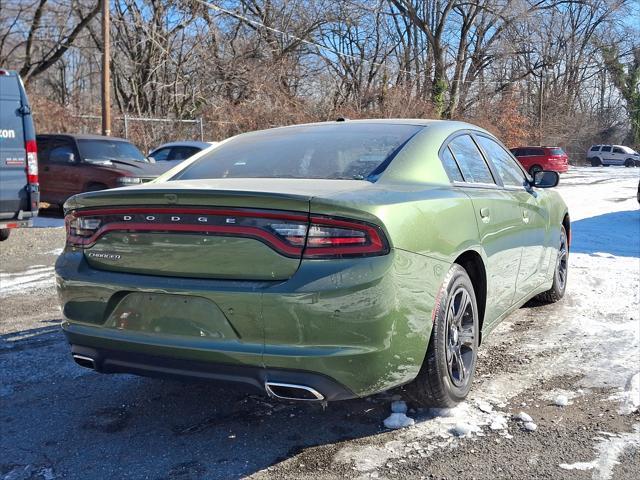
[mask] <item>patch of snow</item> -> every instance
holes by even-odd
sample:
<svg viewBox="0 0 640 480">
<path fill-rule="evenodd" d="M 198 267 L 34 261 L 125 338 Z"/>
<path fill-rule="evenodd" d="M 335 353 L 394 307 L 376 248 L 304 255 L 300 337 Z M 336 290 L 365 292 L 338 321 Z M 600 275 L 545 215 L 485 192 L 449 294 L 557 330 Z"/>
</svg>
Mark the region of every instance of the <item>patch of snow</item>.
<svg viewBox="0 0 640 480">
<path fill-rule="evenodd" d="M 611 396 L 610 399 L 620 401 L 621 405 L 619 409 L 619 413 L 626 415 L 634 412 L 640 409 L 640 373 L 636 373 L 630 377 L 624 389 L 618 393 Z"/>
<path fill-rule="evenodd" d="M 533 420 L 531 416 L 524 412 L 521 412 L 515 416 L 515 418 L 524 422 L 532 422 Z"/>
<path fill-rule="evenodd" d="M 569 403 L 567 396 L 563 395 L 559 395 L 555 397 L 554 401 L 554 405 L 563 407 L 568 405 Z"/>
<path fill-rule="evenodd" d="M 384 426 L 389 429 L 397 429 L 412 426 L 415 424 L 415 420 L 413 418 L 407 417 L 405 413 L 393 413 L 383 421 Z"/>
<path fill-rule="evenodd" d="M 407 405 L 404 401 L 398 400 L 394 401 L 393 401 L 391 405 L 391 409 L 392 413 L 402 413 L 406 414 L 407 412 Z"/>
<path fill-rule="evenodd" d="M 54 271 L 53 267 L 35 267 L 23 272 L 11 273 L 0 273 L 0 297 L 6 296 L 39 288 L 50 287 L 54 287 Z"/>
<path fill-rule="evenodd" d="M 49 255 L 53 255 L 57 256 L 61 255 L 64 249 L 65 248 L 59 248 L 55 249 L 45 252 L 45 254 Z"/>
<path fill-rule="evenodd" d="M 499 414 L 495 416 L 494 416 L 492 421 L 489 427 L 490 427 L 491 430 L 505 430 L 508 428 L 507 419 L 503 416 Z"/>
<path fill-rule="evenodd" d="M 595 470 L 591 478 L 599 480 L 608 480 L 612 478 L 614 467 L 620 463 L 618 459 L 625 449 L 630 448 L 640 448 L 640 424 L 634 424 L 634 432 L 621 433 L 600 442 L 595 448 L 597 452 L 596 458 L 589 462 L 578 462 L 570 464 L 563 463 L 558 466 L 566 470 Z"/>
<path fill-rule="evenodd" d="M 493 410 L 493 406 L 489 403 L 483 400 L 479 400 L 476 402 L 478 407 L 482 412 L 487 413 L 491 413 Z"/>
<path fill-rule="evenodd" d="M 536 424 L 533 422 L 525 422 L 523 425 L 526 430 L 529 431 L 533 431 L 537 430 L 537 424 Z"/>
<path fill-rule="evenodd" d="M 32 223 L 33 227 L 40 228 L 60 228 L 64 227 L 64 219 L 38 216 L 34 218 Z"/>
</svg>

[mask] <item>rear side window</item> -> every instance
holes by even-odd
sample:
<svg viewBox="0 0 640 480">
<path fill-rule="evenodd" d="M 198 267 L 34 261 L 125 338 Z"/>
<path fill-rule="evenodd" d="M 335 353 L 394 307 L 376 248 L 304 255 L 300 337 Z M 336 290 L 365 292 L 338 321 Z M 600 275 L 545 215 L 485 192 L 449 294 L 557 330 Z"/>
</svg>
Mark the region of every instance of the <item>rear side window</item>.
<svg viewBox="0 0 640 480">
<path fill-rule="evenodd" d="M 183 160 L 188 158 L 192 156 L 200 151 L 198 148 L 185 146 L 181 146 L 177 147 L 173 147 L 170 156 L 170 160 Z"/>
<path fill-rule="evenodd" d="M 559 155 L 564 155 L 565 153 L 562 148 L 558 148 L 553 148 L 549 149 L 549 154 L 558 156 Z"/>
<path fill-rule="evenodd" d="M 492 139 L 482 136 L 477 136 L 476 139 L 495 167 L 503 181 L 504 185 L 522 187 L 525 181 L 525 176 L 514 160 L 505 149 Z"/>
<path fill-rule="evenodd" d="M 156 162 L 163 161 L 165 161 L 169 159 L 169 155 L 171 151 L 171 147 L 166 147 L 168 148 L 163 148 L 154 152 L 150 155 Z"/>
<path fill-rule="evenodd" d="M 464 181 L 463 177 L 454 157 L 453 156 L 448 146 L 441 152 L 441 160 L 445 170 L 448 176 L 451 181 L 458 181 L 460 182 Z"/>
<path fill-rule="evenodd" d="M 424 127 L 404 124 L 360 123 L 340 122 L 342 123 L 299 126 L 260 131 L 238 136 L 222 144 L 181 171 L 171 180 L 221 178 L 305 178 L 328 179 L 364 179 L 375 180 L 404 145 Z"/>
<path fill-rule="evenodd" d="M 465 181 L 472 183 L 480 183 L 491 184 L 495 183 L 492 175 L 480 151 L 470 135 L 461 135 L 450 142 L 449 146 L 459 166 Z"/>
<path fill-rule="evenodd" d="M 544 149 L 540 148 L 531 148 L 530 151 L 529 155 L 534 156 L 544 156 L 545 154 L 545 153 Z"/>
</svg>

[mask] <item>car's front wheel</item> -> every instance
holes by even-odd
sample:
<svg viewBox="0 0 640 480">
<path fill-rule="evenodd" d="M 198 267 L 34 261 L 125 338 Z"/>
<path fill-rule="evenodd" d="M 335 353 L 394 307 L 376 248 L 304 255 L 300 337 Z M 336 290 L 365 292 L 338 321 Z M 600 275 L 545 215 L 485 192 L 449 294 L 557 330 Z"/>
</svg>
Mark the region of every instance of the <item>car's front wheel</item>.
<svg viewBox="0 0 640 480">
<path fill-rule="evenodd" d="M 431 336 L 424 362 L 416 379 L 405 389 L 415 401 L 424 406 L 437 407 L 451 407 L 464 400 L 470 390 L 476 366 L 479 335 L 479 323 L 476 297 L 472 283 L 465 269 L 455 263 L 449 271 L 438 294 Z"/>
<path fill-rule="evenodd" d="M 553 303 L 558 301 L 564 296 L 566 289 L 569 264 L 569 254 L 567 234 L 564 226 L 561 226 L 561 232 L 560 241 L 554 274 L 552 287 L 549 290 L 538 295 L 538 299 L 546 303 Z"/>
<path fill-rule="evenodd" d="M 630 158 L 627 158 L 625 161 L 624 166 L 628 168 L 631 167 L 635 167 L 635 163 L 634 159 Z"/>
<path fill-rule="evenodd" d="M 10 235 L 11 230 L 9 229 L 0 229 L 0 241 L 4 241 L 8 239 Z"/>
</svg>

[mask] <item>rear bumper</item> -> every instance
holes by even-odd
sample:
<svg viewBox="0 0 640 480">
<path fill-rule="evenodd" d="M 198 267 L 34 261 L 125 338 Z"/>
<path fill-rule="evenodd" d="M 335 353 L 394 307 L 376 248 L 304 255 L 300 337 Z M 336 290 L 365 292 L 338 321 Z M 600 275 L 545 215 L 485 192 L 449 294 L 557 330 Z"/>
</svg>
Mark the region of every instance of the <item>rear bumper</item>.
<svg viewBox="0 0 640 480">
<path fill-rule="evenodd" d="M 159 378 L 187 378 L 244 384 L 264 393 L 267 381 L 307 386 L 322 394 L 325 400 L 331 401 L 351 399 L 357 396 L 347 388 L 324 375 L 301 371 L 278 369 L 270 369 L 247 365 L 214 363 L 170 357 L 153 355 L 120 349 L 108 349 L 85 346 L 84 343 L 92 343 L 92 338 L 78 333 L 72 328 L 64 331 L 71 345 L 71 352 L 74 357 L 92 360 L 94 370 L 101 373 L 126 373 Z"/>
<path fill-rule="evenodd" d="M 363 259 L 303 261 L 297 272 L 287 281 L 259 282 L 179 278 L 112 272 L 90 268 L 81 252 L 65 251 L 56 264 L 57 287 L 64 316 L 63 328 L 74 351 L 89 349 L 99 357 L 97 370 L 107 372 L 125 372 L 149 375 L 160 374 L 239 381 L 264 389 L 264 381 L 291 383 L 303 380 L 331 400 L 365 396 L 409 382 L 417 375 L 425 355 L 431 331 L 431 315 L 435 296 L 441 281 L 435 272 L 446 272 L 449 268 L 441 262 L 423 256 L 395 250 L 388 255 Z M 162 302 L 176 302 L 195 312 L 193 321 L 164 319 L 142 329 L 114 320 L 114 312 L 121 312 L 126 299 L 140 294 L 162 296 Z"/>
<path fill-rule="evenodd" d="M 569 166 L 568 161 L 562 160 L 552 160 L 543 164 L 543 169 L 548 170 L 555 171 L 559 173 L 565 173 L 569 170 Z"/>
<path fill-rule="evenodd" d="M 32 220 L 30 219 L 28 220 L 0 220 L 0 229 L 4 229 L 23 228 L 32 226 Z"/>
</svg>

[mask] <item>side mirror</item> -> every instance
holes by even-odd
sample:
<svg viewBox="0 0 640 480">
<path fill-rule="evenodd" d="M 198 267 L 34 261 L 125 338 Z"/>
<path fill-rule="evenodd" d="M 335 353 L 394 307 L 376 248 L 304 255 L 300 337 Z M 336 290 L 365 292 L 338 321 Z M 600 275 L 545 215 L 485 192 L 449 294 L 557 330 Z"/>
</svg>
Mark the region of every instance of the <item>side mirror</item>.
<svg viewBox="0 0 640 480">
<path fill-rule="evenodd" d="M 71 164 L 75 164 L 76 162 L 75 155 L 72 153 L 67 153 L 66 155 L 66 159 L 67 163 Z"/>
<path fill-rule="evenodd" d="M 559 182 L 560 177 L 558 173 L 554 171 L 538 171 L 534 174 L 532 186 L 539 188 L 551 188 L 557 186 Z"/>
</svg>

